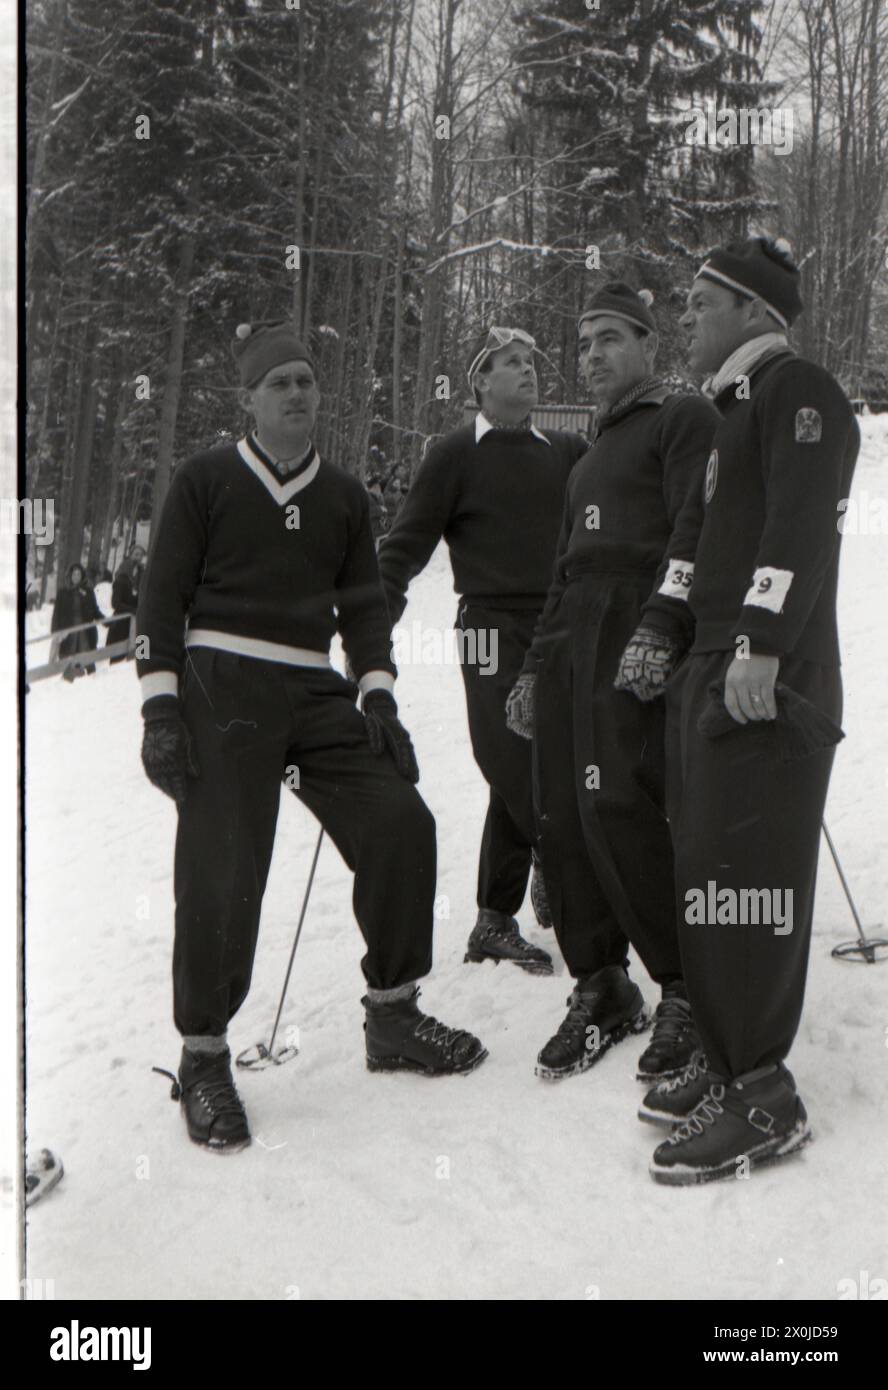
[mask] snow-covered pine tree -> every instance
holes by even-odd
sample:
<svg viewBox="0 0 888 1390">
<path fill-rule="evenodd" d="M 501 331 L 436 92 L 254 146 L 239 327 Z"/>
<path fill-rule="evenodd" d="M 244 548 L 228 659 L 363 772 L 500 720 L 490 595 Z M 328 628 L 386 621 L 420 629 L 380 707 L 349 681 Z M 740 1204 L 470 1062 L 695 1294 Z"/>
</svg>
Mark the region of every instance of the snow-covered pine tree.
<svg viewBox="0 0 888 1390">
<path fill-rule="evenodd" d="M 295 312 L 314 333 L 326 382 L 322 446 L 355 467 L 351 446 L 367 408 L 379 268 L 376 244 L 385 216 L 390 159 L 378 157 L 382 86 L 378 43 L 396 0 L 373 0 L 359 8 L 340 0 L 296 11 L 239 0 L 219 0 L 210 10 L 197 0 L 38 0 L 29 14 L 31 124 L 29 131 L 31 294 L 29 325 L 31 479 L 55 501 L 61 564 L 86 556 L 106 564 L 113 525 L 127 536 L 161 504 L 174 462 L 242 424 L 231 389 L 229 342 L 237 321 Z"/>
<path fill-rule="evenodd" d="M 757 60 L 763 0 L 667 0 L 611 0 L 589 9 L 583 0 L 547 0 L 523 7 L 516 16 L 515 60 L 523 67 L 517 84 L 534 128 L 537 153 L 557 156 L 544 206 L 547 240 L 596 245 L 600 251 L 602 273 L 620 275 L 663 294 L 687 279 L 691 264 L 716 240 L 743 233 L 765 205 L 756 190 L 753 147 L 688 143 L 693 110 L 759 108 L 774 100 L 778 87 L 762 81 Z M 570 284 L 576 307 L 588 291 L 589 269 L 578 263 Z"/>
</svg>

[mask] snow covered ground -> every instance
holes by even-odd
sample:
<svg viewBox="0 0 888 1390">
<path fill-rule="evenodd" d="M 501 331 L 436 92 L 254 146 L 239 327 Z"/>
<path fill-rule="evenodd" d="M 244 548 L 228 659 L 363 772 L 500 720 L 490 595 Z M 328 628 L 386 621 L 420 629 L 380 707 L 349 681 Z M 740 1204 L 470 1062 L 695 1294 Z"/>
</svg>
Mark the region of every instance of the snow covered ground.
<svg viewBox="0 0 888 1390">
<path fill-rule="evenodd" d="M 824 846 L 806 1012 L 791 1062 L 817 1134 L 804 1155 L 741 1181 L 676 1192 L 653 1184 L 646 1165 L 660 1132 L 637 1121 L 636 1039 L 616 1048 L 589 1074 L 554 1086 L 533 1077 L 534 1055 L 561 1019 L 570 983 L 559 958 L 555 978 L 532 978 L 512 967 L 462 964 L 465 937 L 474 918 L 476 851 L 487 798 L 469 749 L 459 669 L 417 664 L 403 668 L 398 695 L 424 770 L 421 789 L 438 820 L 440 869 L 436 967 L 422 994 L 426 1009 L 483 1035 L 491 1058 L 468 1079 L 369 1075 L 363 1065 L 359 934 L 351 916 L 349 874 L 326 842 L 283 1022 L 299 1027 L 300 1056 L 283 1068 L 239 1076 L 256 1142 L 238 1157 L 220 1158 L 192 1147 L 155 1064 L 175 1069 L 180 1045 L 169 1015 L 174 807 L 147 783 L 140 766 L 137 684 L 132 666 L 102 667 L 94 678 L 36 684 L 28 696 L 28 1122 L 31 1143 L 56 1147 L 65 1160 L 65 1182 L 28 1217 L 28 1272 L 64 1298 L 434 1299 L 835 1298 L 840 1279 L 888 1275 L 883 1169 L 888 1093 L 888 969 L 831 961 L 829 948 L 855 931 Z M 874 521 L 873 500 L 887 493 L 888 416 L 864 421 L 866 442 L 854 486 L 869 522 L 845 537 L 841 597 L 848 737 L 839 752 L 826 816 L 866 923 L 875 929 L 888 899 L 888 692 L 884 672 L 888 532 Z M 234 1051 L 268 1037 L 317 830 L 306 810 L 284 795 L 251 996 L 231 1027 Z M 441 549 L 413 589 L 405 621 L 448 629 L 455 610 L 446 553 Z M 530 939 L 544 941 L 527 905 L 520 917 Z M 652 1003 L 656 993 L 637 964 L 634 970 Z"/>
</svg>

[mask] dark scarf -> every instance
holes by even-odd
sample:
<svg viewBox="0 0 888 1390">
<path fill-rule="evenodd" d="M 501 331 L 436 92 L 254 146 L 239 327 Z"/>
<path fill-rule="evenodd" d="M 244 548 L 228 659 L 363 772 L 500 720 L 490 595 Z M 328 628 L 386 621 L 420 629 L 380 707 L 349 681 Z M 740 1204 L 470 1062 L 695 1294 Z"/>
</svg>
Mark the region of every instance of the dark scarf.
<svg viewBox="0 0 888 1390">
<path fill-rule="evenodd" d="M 596 420 L 594 439 L 605 428 L 615 423 L 630 411 L 640 399 L 658 392 L 665 392 L 671 395 L 700 395 L 699 391 L 693 384 L 674 374 L 654 375 L 644 379 L 628 390 L 603 414 L 599 414 Z"/>
<path fill-rule="evenodd" d="M 641 398 L 655 391 L 664 389 L 668 384 L 665 377 L 655 375 L 644 379 L 628 390 L 601 416 L 600 422 L 601 428 L 613 423 L 628 411 Z"/>
</svg>

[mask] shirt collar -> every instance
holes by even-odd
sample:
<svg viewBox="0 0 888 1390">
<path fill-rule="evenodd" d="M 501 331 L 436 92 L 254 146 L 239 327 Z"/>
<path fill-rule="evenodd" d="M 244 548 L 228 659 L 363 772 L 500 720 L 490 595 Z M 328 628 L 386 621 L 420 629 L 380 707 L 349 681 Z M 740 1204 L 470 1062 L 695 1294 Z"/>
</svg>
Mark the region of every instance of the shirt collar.
<svg viewBox="0 0 888 1390">
<path fill-rule="evenodd" d="M 314 446 L 291 474 L 283 478 L 277 474 L 269 457 L 261 447 L 252 433 L 238 441 L 237 448 L 240 457 L 279 505 L 288 504 L 295 495 L 309 485 L 315 478 L 320 468 L 321 460 Z"/>
<path fill-rule="evenodd" d="M 480 410 L 475 417 L 475 439 L 476 445 L 490 431 L 496 428 Z M 532 435 L 549 446 L 551 442 L 544 433 L 531 423 L 530 431 Z"/>
</svg>

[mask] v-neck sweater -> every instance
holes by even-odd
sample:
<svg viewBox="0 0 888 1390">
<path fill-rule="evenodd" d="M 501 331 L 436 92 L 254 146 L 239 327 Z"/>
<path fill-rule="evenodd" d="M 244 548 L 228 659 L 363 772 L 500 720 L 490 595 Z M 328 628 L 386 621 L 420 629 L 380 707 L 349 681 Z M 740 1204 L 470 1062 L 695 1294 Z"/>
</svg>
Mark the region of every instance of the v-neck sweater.
<svg viewBox="0 0 888 1390">
<path fill-rule="evenodd" d="M 366 492 L 359 481 L 318 456 L 315 450 L 289 474 L 281 478 L 254 438 L 250 437 L 193 455 L 176 470 L 155 531 L 139 599 L 137 633 L 147 639 L 147 653 L 137 660 L 139 677 L 163 671 L 181 674 L 188 631 L 221 634 L 240 640 L 239 650 L 266 656 L 269 645 L 327 655 L 337 629 L 357 680 L 369 671 L 397 672 L 391 660 L 390 624 L 378 570 Z"/>
</svg>

